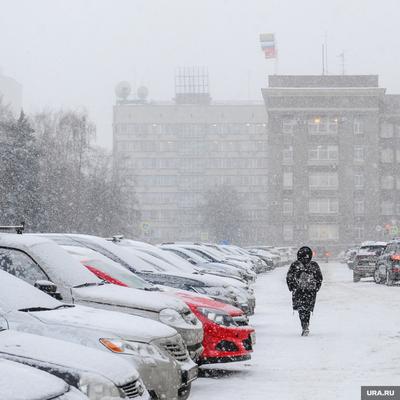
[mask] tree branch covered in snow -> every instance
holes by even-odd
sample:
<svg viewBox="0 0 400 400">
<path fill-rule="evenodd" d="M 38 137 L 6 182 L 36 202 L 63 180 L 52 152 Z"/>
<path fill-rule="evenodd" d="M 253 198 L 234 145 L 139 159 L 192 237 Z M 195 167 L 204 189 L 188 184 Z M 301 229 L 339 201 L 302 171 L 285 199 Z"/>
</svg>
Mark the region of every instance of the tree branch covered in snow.
<svg viewBox="0 0 400 400">
<path fill-rule="evenodd" d="M 111 155 L 94 145 L 95 127 L 84 111 L 48 111 L 37 114 L 28 119 L 22 112 L 18 120 L 13 118 L 4 106 L 0 106 L 0 191 L 1 223 L 7 224 L 25 221 L 30 231 L 54 232 L 80 232 L 99 235 L 109 235 L 117 233 L 135 236 L 139 221 L 139 215 L 134 194 L 125 190 L 124 180 L 114 172 Z"/>
</svg>

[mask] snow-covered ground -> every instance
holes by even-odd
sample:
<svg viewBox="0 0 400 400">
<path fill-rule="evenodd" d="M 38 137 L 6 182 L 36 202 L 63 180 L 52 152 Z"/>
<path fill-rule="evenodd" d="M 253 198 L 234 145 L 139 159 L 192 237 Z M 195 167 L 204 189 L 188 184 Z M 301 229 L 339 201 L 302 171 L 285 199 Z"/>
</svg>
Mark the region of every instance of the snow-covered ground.
<svg viewBox="0 0 400 400">
<path fill-rule="evenodd" d="M 321 265 L 324 281 L 311 322 L 311 333 L 309 337 L 301 337 L 298 316 L 292 312 L 290 294 L 287 289 L 285 279 L 287 268 L 281 268 L 259 277 L 256 284 L 257 300 L 256 314 L 251 321 L 257 332 L 257 344 L 251 361 L 245 363 L 227 364 L 216 368 L 211 372 L 215 378 L 200 378 L 193 386 L 192 400 L 225 399 L 322 400 L 356 400 L 360 398 L 360 385 L 398 385 L 400 381 L 400 287 L 388 287 L 376 284 L 370 280 L 363 280 L 359 283 L 352 283 L 352 273 L 344 264 L 330 263 Z"/>
</svg>

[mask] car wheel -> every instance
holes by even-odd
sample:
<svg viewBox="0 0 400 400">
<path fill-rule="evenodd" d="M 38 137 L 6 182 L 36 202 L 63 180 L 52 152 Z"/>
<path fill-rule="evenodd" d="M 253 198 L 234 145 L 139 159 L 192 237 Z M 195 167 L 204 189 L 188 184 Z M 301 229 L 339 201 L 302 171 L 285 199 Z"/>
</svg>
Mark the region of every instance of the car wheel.
<svg viewBox="0 0 400 400">
<path fill-rule="evenodd" d="M 379 271 L 377 268 L 374 272 L 374 279 L 375 283 L 380 284 L 381 282 L 381 278 L 379 272 Z"/>
<path fill-rule="evenodd" d="M 393 280 L 390 275 L 389 271 L 387 271 L 386 274 L 386 285 L 388 286 L 392 286 L 393 284 Z"/>
<path fill-rule="evenodd" d="M 191 382 L 190 384 L 184 387 L 179 389 L 178 394 L 178 399 L 181 400 L 187 400 L 189 398 L 191 390 Z"/>
<path fill-rule="evenodd" d="M 353 282 L 359 282 L 361 278 L 359 275 L 353 272 Z"/>
</svg>

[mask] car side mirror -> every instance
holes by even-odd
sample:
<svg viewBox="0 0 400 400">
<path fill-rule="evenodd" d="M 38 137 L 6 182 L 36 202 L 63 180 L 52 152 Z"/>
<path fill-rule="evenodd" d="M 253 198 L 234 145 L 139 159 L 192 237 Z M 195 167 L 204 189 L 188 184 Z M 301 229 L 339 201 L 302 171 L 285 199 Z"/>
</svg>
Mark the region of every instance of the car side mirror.
<svg viewBox="0 0 400 400">
<path fill-rule="evenodd" d="M 59 300 L 63 300 L 60 294 L 57 290 L 57 287 L 53 282 L 45 280 L 39 280 L 34 283 L 35 287 L 47 294 Z"/>
</svg>

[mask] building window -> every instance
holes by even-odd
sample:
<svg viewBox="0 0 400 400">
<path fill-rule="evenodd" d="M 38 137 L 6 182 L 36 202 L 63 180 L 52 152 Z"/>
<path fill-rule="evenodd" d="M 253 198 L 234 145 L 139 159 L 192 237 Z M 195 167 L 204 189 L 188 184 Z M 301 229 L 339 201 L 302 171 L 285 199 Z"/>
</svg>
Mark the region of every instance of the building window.
<svg viewBox="0 0 400 400">
<path fill-rule="evenodd" d="M 365 211 L 364 200 L 362 199 L 358 199 L 354 201 L 354 214 L 357 215 L 363 215 Z"/>
<path fill-rule="evenodd" d="M 354 146 L 354 161 L 357 162 L 364 162 L 365 158 L 365 151 L 364 146 L 363 146 L 358 145 Z"/>
<path fill-rule="evenodd" d="M 309 225 L 309 239 L 312 240 L 320 241 L 337 240 L 339 239 L 339 232 L 338 225 L 328 224 L 313 224 Z"/>
<path fill-rule="evenodd" d="M 308 121 L 308 132 L 311 134 L 320 134 L 324 135 L 329 134 L 336 134 L 338 131 L 338 118 L 334 117 L 314 117 Z"/>
<path fill-rule="evenodd" d="M 293 146 L 285 146 L 283 150 L 282 159 L 283 164 L 292 164 L 293 162 Z"/>
<path fill-rule="evenodd" d="M 381 162 L 384 163 L 393 163 L 394 159 L 394 154 L 393 149 L 389 148 L 383 148 L 385 149 L 381 149 Z"/>
<path fill-rule="evenodd" d="M 355 174 L 354 177 L 354 185 L 355 189 L 363 189 L 364 185 L 364 178 L 363 174 Z"/>
<path fill-rule="evenodd" d="M 287 134 L 293 134 L 297 123 L 295 119 L 283 119 L 282 124 L 282 133 Z"/>
<path fill-rule="evenodd" d="M 380 136 L 383 138 L 393 138 L 394 128 L 393 124 L 388 123 L 384 122 L 386 123 L 382 123 L 381 127 Z"/>
<path fill-rule="evenodd" d="M 338 212 L 338 200 L 333 198 L 315 198 L 309 200 L 309 213 L 312 214 L 337 214 Z"/>
<path fill-rule="evenodd" d="M 395 214 L 394 213 L 394 203 L 391 201 L 382 201 L 381 206 L 381 215 L 387 216 Z"/>
<path fill-rule="evenodd" d="M 312 189 L 316 190 L 321 189 L 337 189 L 338 187 L 338 174 L 336 173 L 311 173 L 309 176 L 309 188 Z"/>
<path fill-rule="evenodd" d="M 338 146 L 334 145 L 318 145 L 320 146 L 315 146 L 309 149 L 308 154 L 309 161 L 337 161 L 338 159 Z"/>
<path fill-rule="evenodd" d="M 359 135 L 364 133 L 364 122 L 361 118 L 357 117 L 353 119 L 353 132 L 355 135 Z"/>
<path fill-rule="evenodd" d="M 290 199 L 284 199 L 283 202 L 283 215 L 293 215 L 293 201 Z"/>
<path fill-rule="evenodd" d="M 386 176 L 382 176 L 381 181 L 381 188 L 384 189 L 389 190 L 394 189 L 395 180 L 394 177 L 395 176 L 387 175 Z"/>
<path fill-rule="evenodd" d="M 293 173 L 291 172 L 284 172 L 283 175 L 283 188 L 286 189 L 292 189 L 293 187 Z"/>
<path fill-rule="evenodd" d="M 355 239 L 358 240 L 362 240 L 364 237 L 364 227 L 362 226 L 355 226 L 354 229 Z"/>
<path fill-rule="evenodd" d="M 283 227 L 283 240 L 286 241 L 292 241 L 293 239 L 294 234 L 293 229 L 293 225 L 288 224 L 284 224 Z"/>
</svg>

